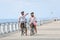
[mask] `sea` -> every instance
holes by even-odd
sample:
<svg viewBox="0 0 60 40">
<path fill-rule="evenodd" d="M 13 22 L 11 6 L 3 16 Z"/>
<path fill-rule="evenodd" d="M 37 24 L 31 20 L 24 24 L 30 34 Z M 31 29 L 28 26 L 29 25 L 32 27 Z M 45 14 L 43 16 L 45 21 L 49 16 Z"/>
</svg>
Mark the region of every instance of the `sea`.
<svg viewBox="0 0 60 40">
<path fill-rule="evenodd" d="M 4 23 L 11 22 L 9 23 L 14 22 L 18 22 L 18 19 L 0 19 L 0 23 Z M 48 19 L 41 19 L 39 20 L 37 20 L 37 24 L 40 25 L 41 24 L 41 20 L 42 20 L 42 22 L 46 21 Z M 29 19 L 27 19 L 27 24 L 29 24 Z"/>
<path fill-rule="evenodd" d="M 0 23 L 11 22 L 18 22 L 18 19 L 0 19 Z M 27 19 L 27 23 L 29 20 L 30 19 Z"/>
<path fill-rule="evenodd" d="M 14 22 L 18 22 L 18 19 L 0 19 L 0 23 L 4 23 L 11 22 L 9 23 Z M 29 19 L 27 19 L 27 24 L 29 24 Z M 37 23 L 40 24 L 40 22 Z"/>
<path fill-rule="evenodd" d="M 18 22 L 18 19 L 0 19 L 0 23 L 12 22 Z"/>
</svg>

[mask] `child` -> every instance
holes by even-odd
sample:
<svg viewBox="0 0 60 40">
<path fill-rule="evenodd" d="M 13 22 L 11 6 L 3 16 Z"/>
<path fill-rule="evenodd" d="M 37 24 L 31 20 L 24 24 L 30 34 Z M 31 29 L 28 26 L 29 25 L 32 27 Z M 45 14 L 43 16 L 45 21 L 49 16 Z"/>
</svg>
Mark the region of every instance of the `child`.
<svg viewBox="0 0 60 40">
<path fill-rule="evenodd" d="M 33 24 L 34 28 L 35 32 L 37 33 L 36 23 L 37 23 L 35 15 L 34 17 L 34 12 L 31 13 L 30 22 L 30 27 L 32 28 L 31 24 L 32 26 Z"/>
</svg>

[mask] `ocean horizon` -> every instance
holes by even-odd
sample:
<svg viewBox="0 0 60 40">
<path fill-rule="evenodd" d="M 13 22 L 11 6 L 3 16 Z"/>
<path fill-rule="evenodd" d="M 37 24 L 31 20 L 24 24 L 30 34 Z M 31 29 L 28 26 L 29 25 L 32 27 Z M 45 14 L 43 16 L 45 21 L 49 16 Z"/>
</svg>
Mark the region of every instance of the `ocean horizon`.
<svg viewBox="0 0 60 40">
<path fill-rule="evenodd" d="M 0 19 L 0 23 L 11 22 L 18 22 L 18 19 Z M 29 20 L 30 19 L 27 19 L 27 23 Z"/>
<path fill-rule="evenodd" d="M 0 23 L 11 22 L 18 22 L 18 19 L 0 19 Z M 46 20 L 50 20 L 55 18 L 48 19 L 46 18 L 43 19 L 37 19 L 37 21 L 44 20 L 42 21 Z M 29 19 L 27 19 L 27 22 L 29 22 Z"/>
<path fill-rule="evenodd" d="M 17 22 L 19 20 L 17 19 L 0 19 L 0 23 L 11 22 Z"/>
</svg>

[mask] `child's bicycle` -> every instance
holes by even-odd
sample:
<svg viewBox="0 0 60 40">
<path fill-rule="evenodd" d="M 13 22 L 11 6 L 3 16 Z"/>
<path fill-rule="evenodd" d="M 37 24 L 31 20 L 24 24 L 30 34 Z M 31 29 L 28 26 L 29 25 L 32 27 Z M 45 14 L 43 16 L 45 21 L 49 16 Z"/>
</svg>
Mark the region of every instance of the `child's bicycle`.
<svg viewBox="0 0 60 40">
<path fill-rule="evenodd" d="M 34 29 L 34 24 L 32 22 L 31 26 L 30 35 L 31 36 L 35 34 Z"/>
<path fill-rule="evenodd" d="M 21 31 L 21 35 L 25 35 L 23 34 L 27 35 L 27 31 L 26 24 L 23 24 L 22 27 Z"/>
</svg>

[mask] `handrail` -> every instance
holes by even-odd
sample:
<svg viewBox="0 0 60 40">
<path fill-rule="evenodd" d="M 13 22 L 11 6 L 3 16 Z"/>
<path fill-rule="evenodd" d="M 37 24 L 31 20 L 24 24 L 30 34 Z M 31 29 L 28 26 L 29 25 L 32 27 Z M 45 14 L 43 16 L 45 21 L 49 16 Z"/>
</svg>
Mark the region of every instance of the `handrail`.
<svg viewBox="0 0 60 40">
<path fill-rule="evenodd" d="M 18 25 L 18 23 L 16 22 L 7 22 L 5 23 L 0 23 L 0 34 L 4 34 L 12 32 L 19 30 Z"/>
<path fill-rule="evenodd" d="M 18 22 L 6 22 L 4 23 L 0 23 L 0 35 L 3 34 L 5 34 L 17 31 L 21 28 L 18 27 Z M 56 19 L 49 20 L 51 19 L 47 20 L 41 20 L 37 22 L 37 26 L 39 26 L 45 24 L 50 23 L 54 21 L 59 21 Z M 29 25 L 28 23 L 27 25 Z"/>
</svg>

